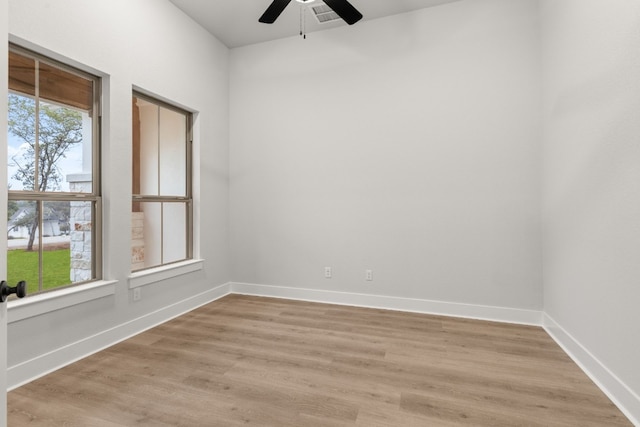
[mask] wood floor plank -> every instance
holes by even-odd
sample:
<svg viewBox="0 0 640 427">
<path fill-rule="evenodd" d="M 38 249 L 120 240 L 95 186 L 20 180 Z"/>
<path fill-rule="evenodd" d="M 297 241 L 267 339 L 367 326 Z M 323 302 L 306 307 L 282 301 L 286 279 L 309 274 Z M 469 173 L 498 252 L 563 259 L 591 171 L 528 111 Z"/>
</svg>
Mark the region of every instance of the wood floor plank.
<svg viewBox="0 0 640 427">
<path fill-rule="evenodd" d="M 541 328 L 409 313 L 237 295 L 230 295 L 8 393 L 9 426 L 237 426 L 241 425 L 327 427 L 452 426 L 628 426 L 632 425 Z"/>
</svg>

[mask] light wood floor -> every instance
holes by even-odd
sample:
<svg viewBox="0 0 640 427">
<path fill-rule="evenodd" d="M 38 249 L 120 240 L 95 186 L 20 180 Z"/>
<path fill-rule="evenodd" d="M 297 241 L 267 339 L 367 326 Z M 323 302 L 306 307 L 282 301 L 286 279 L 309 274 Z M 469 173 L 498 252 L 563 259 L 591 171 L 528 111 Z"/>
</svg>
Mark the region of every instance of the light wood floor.
<svg viewBox="0 0 640 427">
<path fill-rule="evenodd" d="M 540 328 L 388 311 L 231 295 L 8 393 L 9 426 L 237 426 L 439 426 L 631 426 L 630 422 Z"/>
</svg>

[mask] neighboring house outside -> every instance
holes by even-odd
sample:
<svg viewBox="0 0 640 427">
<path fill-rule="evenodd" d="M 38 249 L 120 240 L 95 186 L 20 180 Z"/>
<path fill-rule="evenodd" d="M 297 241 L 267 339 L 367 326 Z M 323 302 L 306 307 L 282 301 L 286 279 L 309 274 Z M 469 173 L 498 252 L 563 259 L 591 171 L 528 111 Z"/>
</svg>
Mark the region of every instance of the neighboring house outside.
<svg viewBox="0 0 640 427">
<path fill-rule="evenodd" d="M 9 239 L 25 239 L 29 238 L 30 228 L 31 221 L 26 221 L 29 217 L 33 218 L 34 214 L 34 210 L 33 206 L 26 206 L 18 209 L 11 217 L 8 222 L 8 230 L 7 235 Z M 53 236 L 59 236 L 64 234 L 68 234 L 68 220 L 59 217 L 57 213 L 51 209 L 45 209 L 43 220 L 43 227 L 42 234 L 44 237 Z"/>
</svg>

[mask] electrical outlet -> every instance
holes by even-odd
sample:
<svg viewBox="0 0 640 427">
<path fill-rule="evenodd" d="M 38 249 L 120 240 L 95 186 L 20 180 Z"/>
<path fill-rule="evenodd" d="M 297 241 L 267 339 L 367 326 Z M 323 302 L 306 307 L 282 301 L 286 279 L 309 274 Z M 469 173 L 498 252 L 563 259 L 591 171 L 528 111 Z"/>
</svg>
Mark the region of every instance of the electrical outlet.
<svg viewBox="0 0 640 427">
<path fill-rule="evenodd" d="M 324 274 L 326 279 L 332 278 L 332 267 L 325 267 Z"/>
<path fill-rule="evenodd" d="M 365 275 L 366 281 L 373 281 L 373 277 L 372 270 L 368 269 L 365 271 Z"/>
<path fill-rule="evenodd" d="M 133 301 L 140 301 L 141 297 L 141 288 L 139 287 L 133 289 Z"/>
</svg>

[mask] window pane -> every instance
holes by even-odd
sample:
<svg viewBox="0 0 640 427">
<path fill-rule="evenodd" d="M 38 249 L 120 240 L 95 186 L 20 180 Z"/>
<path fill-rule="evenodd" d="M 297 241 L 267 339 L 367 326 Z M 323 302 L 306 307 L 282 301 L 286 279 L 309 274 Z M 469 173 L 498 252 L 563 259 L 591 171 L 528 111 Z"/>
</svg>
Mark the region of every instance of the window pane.
<svg viewBox="0 0 640 427">
<path fill-rule="evenodd" d="M 137 159 L 139 167 L 137 172 L 133 172 L 139 176 L 134 176 L 134 188 L 138 180 L 139 192 L 133 194 L 150 195 L 158 195 L 158 135 L 159 129 L 158 114 L 158 106 L 144 100 L 138 99 L 136 103 L 139 113 L 139 147 L 134 147 L 134 159 Z"/>
<path fill-rule="evenodd" d="M 68 228 L 62 232 L 67 234 L 69 267 L 67 270 L 67 280 L 72 283 L 87 281 L 94 279 L 93 256 L 94 218 L 94 202 L 76 201 L 66 202 L 69 210 Z"/>
<path fill-rule="evenodd" d="M 26 96 L 14 94 L 9 94 L 8 117 L 8 182 L 10 190 L 21 190 L 30 191 L 34 190 L 35 164 L 36 114 L 36 101 L 32 98 Z"/>
<path fill-rule="evenodd" d="M 7 279 L 10 286 L 14 286 L 19 281 L 26 280 L 28 293 L 38 292 L 39 288 L 39 230 L 37 222 L 37 203 L 33 201 L 15 200 L 10 200 L 8 207 L 9 216 L 8 225 Z"/>
<path fill-rule="evenodd" d="M 142 219 L 142 230 L 139 229 L 135 231 L 137 236 L 143 235 L 142 245 L 138 244 L 137 248 L 134 248 L 132 255 L 136 264 L 141 264 L 142 268 L 146 268 L 162 264 L 162 226 L 161 203 L 154 203 L 146 202 L 144 203 L 139 203 L 140 212 L 138 218 Z"/>
<path fill-rule="evenodd" d="M 187 258 L 186 247 L 186 233 L 187 203 L 163 203 L 163 263 L 169 263 L 186 259 Z"/>
<path fill-rule="evenodd" d="M 133 202 L 132 216 L 131 245 L 132 245 L 131 252 L 131 267 L 132 271 L 139 270 L 145 268 L 145 251 L 144 228 L 144 215 L 145 215 L 139 202 Z"/>
<path fill-rule="evenodd" d="M 134 202 L 132 206 L 135 210 L 132 214 L 132 270 L 139 270 L 187 259 L 187 226 L 188 202 Z"/>
<path fill-rule="evenodd" d="M 69 201 L 43 202 L 42 231 L 42 290 L 52 289 L 58 287 L 70 284 L 70 238 L 69 234 L 71 210 Z"/>
<path fill-rule="evenodd" d="M 38 64 L 39 76 L 39 94 L 40 98 L 56 103 L 73 107 L 80 110 L 89 111 L 93 109 L 93 81 L 44 62 L 40 61 Z"/>
<path fill-rule="evenodd" d="M 160 136 L 159 140 L 160 148 L 160 195 L 165 196 L 186 196 L 186 115 L 161 107 L 160 110 Z"/>
<path fill-rule="evenodd" d="M 41 101 L 39 110 L 38 149 L 39 191 L 70 191 L 87 193 L 92 191 L 91 178 L 92 146 L 91 121 L 87 113 L 83 113 L 75 109 Z"/>
<path fill-rule="evenodd" d="M 40 203 L 32 201 L 11 201 L 9 203 L 10 218 L 8 222 L 8 271 L 9 283 L 26 280 L 28 284 L 28 292 L 33 293 L 43 290 L 51 289 L 74 283 L 93 279 L 92 250 L 93 202 L 48 201 Z M 38 206 L 42 206 L 41 222 L 36 224 L 39 213 Z M 40 255 L 42 259 L 42 276 L 39 275 Z M 40 244 L 40 233 L 43 239 Z"/>
<path fill-rule="evenodd" d="M 36 92 L 35 87 L 35 60 L 31 58 L 26 57 L 14 52 L 9 52 L 9 89 L 12 91 L 21 93 L 27 95 L 35 96 Z"/>
</svg>

